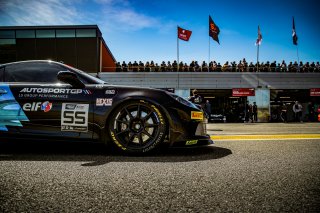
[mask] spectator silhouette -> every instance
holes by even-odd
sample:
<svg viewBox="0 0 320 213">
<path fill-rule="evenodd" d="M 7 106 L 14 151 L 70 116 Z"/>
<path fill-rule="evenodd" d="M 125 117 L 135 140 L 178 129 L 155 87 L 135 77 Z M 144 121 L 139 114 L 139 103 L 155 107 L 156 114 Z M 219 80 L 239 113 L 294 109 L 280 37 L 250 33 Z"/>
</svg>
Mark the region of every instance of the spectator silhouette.
<svg viewBox="0 0 320 213">
<path fill-rule="evenodd" d="M 197 61 L 192 61 L 188 67 L 187 63 L 179 62 L 179 66 L 175 59 L 172 64 L 169 60 L 166 64 L 163 60 L 161 64 L 157 69 L 154 61 L 144 63 L 140 60 L 138 64 L 137 61 L 132 62 L 128 62 L 128 65 L 124 60 L 120 66 L 120 62 L 115 62 L 115 68 L 116 72 L 133 72 L 160 72 L 170 72 L 174 71 L 185 72 L 242 72 L 258 72 L 256 71 L 265 72 L 320 72 L 320 67 L 319 62 L 307 62 L 304 64 L 301 60 L 299 64 L 295 61 L 294 63 L 292 62 L 286 63 L 285 60 L 282 60 L 281 64 L 275 61 L 271 63 L 268 60 L 265 64 L 264 62 L 253 64 L 253 62 L 248 63 L 245 59 L 240 60 L 238 64 L 234 61 L 232 62 L 226 61 L 223 66 L 215 61 L 210 61 L 208 65 L 204 60 L 200 66 Z"/>
<path fill-rule="evenodd" d="M 138 72 L 139 64 L 138 65 L 137 61 L 133 61 L 135 62 L 132 64 L 133 69 L 132 67 L 133 72 Z"/>
<path fill-rule="evenodd" d="M 127 72 L 128 71 L 128 67 L 126 63 L 124 62 L 126 61 L 123 61 L 122 66 L 122 70 L 123 72 Z"/>
</svg>

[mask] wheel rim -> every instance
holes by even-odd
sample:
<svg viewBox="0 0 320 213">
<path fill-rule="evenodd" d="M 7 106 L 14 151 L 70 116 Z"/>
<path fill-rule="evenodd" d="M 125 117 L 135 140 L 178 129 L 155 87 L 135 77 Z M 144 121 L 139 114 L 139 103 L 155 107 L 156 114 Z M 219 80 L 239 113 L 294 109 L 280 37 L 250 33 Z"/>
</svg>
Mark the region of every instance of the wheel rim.
<svg viewBox="0 0 320 213">
<path fill-rule="evenodd" d="M 128 148 L 138 148 L 145 147 L 152 143 L 156 138 L 160 130 L 160 121 L 158 116 L 156 112 L 150 107 L 143 104 L 130 104 L 132 105 L 127 105 L 119 110 L 114 120 L 113 127 L 114 133 L 115 131 L 115 136 L 122 145 Z"/>
</svg>

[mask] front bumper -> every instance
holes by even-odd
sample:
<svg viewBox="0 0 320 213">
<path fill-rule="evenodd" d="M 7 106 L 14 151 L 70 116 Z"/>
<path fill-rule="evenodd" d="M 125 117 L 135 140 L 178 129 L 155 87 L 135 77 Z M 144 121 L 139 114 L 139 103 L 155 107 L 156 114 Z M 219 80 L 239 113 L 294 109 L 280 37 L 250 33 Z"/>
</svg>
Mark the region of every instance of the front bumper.
<svg viewBox="0 0 320 213">
<path fill-rule="evenodd" d="M 206 136 L 196 136 L 189 140 L 183 141 L 177 141 L 175 142 L 170 146 L 175 147 L 186 147 L 203 146 L 210 145 L 214 143 L 210 138 L 210 136 L 208 135 Z"/>
<path fill-rule="evenodd" d="M 213 144 L 213 142 L 210 137 L 211 136 L 207 134 L 207 127 L 206 129 L 207 124 L 207 120 L 205 119 L 202 121 L 192 122 L 177 129 L 172 129 L 170 130 L 171 138 L 175 138 L 170 142 L 171 146 L 195 146 L 208 145 Z"/>
</svg>

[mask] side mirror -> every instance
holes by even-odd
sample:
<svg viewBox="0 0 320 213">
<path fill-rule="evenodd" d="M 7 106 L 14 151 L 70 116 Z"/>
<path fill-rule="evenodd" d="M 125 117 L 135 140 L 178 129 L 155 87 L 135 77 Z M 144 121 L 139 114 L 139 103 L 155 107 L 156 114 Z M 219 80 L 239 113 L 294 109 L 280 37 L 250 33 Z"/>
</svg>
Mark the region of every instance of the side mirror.
<svg viewBox="0 0 320 213">
<path fill-rule="evenodd" d="M 85 88 L 85 86 L 83 82 L 79 79 L 75 73 L 68 71 L 59 71 L 57 75 L 57 79 L 65 83 L 67 83 L 71 85 L 72 87 L 77 88 Z"/>
</svg>

